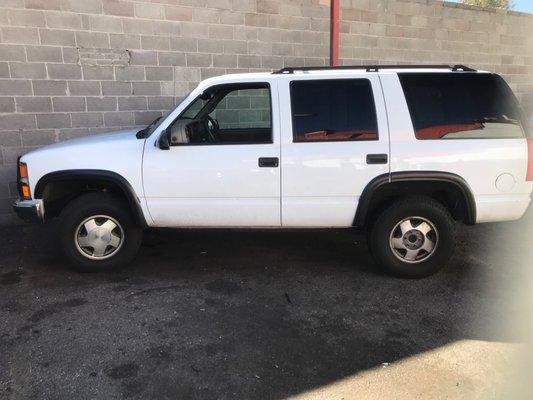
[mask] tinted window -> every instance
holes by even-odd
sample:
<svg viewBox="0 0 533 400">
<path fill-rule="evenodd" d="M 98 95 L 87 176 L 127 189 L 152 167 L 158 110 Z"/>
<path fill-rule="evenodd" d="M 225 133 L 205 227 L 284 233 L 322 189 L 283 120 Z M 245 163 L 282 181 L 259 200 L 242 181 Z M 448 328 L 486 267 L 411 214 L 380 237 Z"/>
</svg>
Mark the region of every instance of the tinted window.
<svg viewBox="0 0 533 400">
<path fill-rule="evenodd" d="M 306 80 L 294 81 L 290 84 L 293 131 L 293 142 L 336 141 L 373 140 L 378 139 L 378 132 L 375 108 L 371 85 L 367 79 L 344 79 L 342 80 Z"/>
<path fill-rule="evenodd" d="M 171 145 L 196 144 L 249 144 L 272 143 L 270 90 L 268 84 L 257 84 L 238 84 L 218 85 L 208 89 L 192 102 L 186 110 L 173 123 L 170 128 L 170 136 L 169 141 Z"/>
<path fill-rule="evenodd" d="M 510 89 L 503 79 L 497 75 L 489 74 L 456 73 L 436 74 L 419 74 L 405 73 L 399 75 L 402 86 L 405 93 L 417 139 L 454 139 L 477 138 L 518 138 L 525 137 L 521 122 L 522 118 L 521 110 L 515 97 Z"/>
</svg>

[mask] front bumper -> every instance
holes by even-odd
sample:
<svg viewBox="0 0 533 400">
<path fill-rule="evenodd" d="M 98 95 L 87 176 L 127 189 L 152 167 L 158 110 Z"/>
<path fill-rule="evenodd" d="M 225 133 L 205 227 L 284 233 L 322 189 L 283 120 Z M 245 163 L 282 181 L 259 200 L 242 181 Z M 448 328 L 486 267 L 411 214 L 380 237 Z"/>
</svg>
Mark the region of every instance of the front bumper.
<svg viewBox="0 0 533 400">
<path fill-rule="evenodd" d="M 22 200 L 18 199 L 13 205 L 13 209 L 19 218 L 25 221 L 32 222 L 42 222 L 44 219 L 44 205 L 42 200 Z"/>
</svg>

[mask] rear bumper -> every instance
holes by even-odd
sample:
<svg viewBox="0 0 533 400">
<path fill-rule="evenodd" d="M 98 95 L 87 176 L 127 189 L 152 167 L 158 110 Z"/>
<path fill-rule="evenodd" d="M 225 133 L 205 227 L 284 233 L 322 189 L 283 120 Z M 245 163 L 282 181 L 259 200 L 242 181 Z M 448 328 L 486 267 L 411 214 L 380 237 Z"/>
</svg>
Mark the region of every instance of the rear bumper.
<svg viewBox="0 0 533 400">
<path fill-rule="evenodd" d="M 13 209 L 18 217 L 25 221 L 32 222 L 42 222 L 44 219 L 44 206 L 42 200 L 22 200 L 18 199 L 13 205 Z"/>
</svg>

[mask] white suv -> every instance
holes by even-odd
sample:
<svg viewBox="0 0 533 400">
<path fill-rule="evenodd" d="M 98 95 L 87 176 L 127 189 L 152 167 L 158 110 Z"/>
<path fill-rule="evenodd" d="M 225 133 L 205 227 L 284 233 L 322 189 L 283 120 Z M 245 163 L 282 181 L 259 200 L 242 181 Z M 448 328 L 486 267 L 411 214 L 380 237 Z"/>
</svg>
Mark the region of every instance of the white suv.
<svg viewBox="0 0 533 400">
<path fill-rule="evenodd" d="M 454 247 L 454 226 L 457 220 L 468 224 L 519 219 L 529 206 L 533 183 L 533 142 L 516 98 L 500 76 L 462 66 L 289 67 L 276 72 L 227 75 L 205 80 L 169 113 L 138 132 L 130 130 L 67 141 L 33 151 L 20 158 L 18 178 L 21 199 L 13 206 L 20 217 L 44 220 L 59 217 L 59 237 L 65 253 L 77 268 L 84 271 L 101 270 L 131 261 L 140 247 L 143 227 L 366 228 L 370 250 L 378 263 L 390 272 L 403 277 L 422 277 L 434 273 L 446 263 Z"/>
</svg>

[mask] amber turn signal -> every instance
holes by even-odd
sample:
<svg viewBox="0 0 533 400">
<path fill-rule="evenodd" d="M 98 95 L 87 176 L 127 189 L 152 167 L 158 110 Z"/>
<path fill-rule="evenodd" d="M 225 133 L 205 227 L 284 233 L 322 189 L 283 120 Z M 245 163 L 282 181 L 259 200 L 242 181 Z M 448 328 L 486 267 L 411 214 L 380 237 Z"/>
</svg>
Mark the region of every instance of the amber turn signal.
<svg viewBox="0 0 533 400">
<path fill-rule="evenodd" d="M 28 172 L 27 165 L 24 163 L 19 163 L 19 177 L 23 179 L 28 179 Z"/>
</svg>

